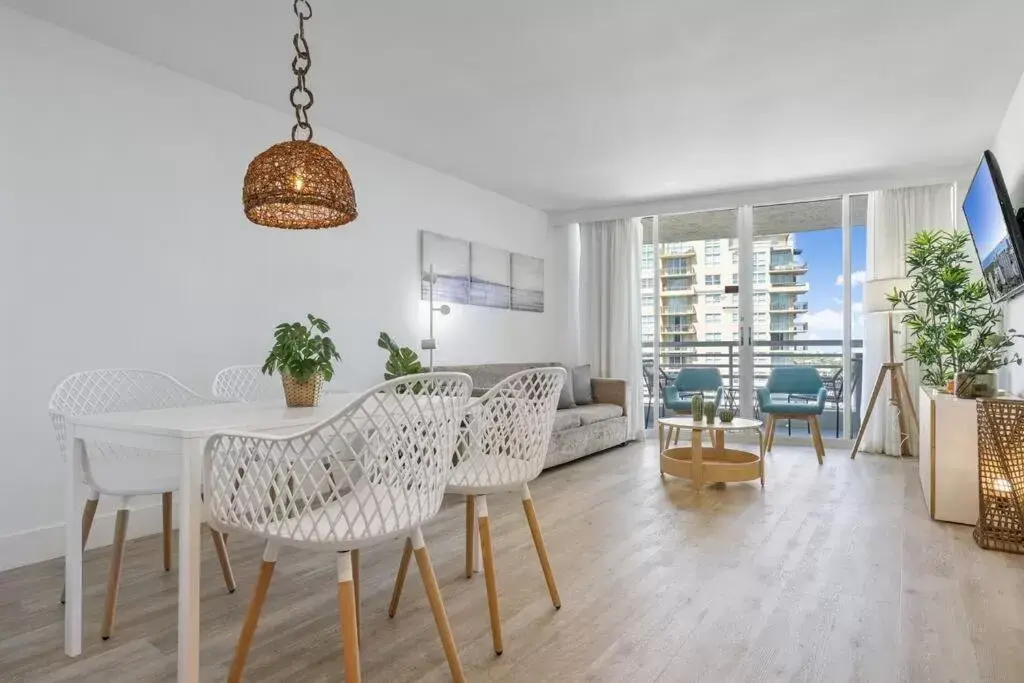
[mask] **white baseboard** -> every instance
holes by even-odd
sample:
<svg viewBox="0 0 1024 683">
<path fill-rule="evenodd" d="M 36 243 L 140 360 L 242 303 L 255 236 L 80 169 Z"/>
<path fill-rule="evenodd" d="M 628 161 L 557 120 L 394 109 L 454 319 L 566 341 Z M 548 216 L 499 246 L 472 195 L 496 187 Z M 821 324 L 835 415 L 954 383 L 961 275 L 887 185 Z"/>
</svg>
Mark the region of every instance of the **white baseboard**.
<svg viewBox="0 0 1024 683">
<path fill-rule="evenodd" d="M 56 524 L 0 537 L 0 571 L 64 556 L 64 524 Z M 132 507 L 128 527 L 128 539 L 162 533 L 162 507 L 160 503 Z M 112 545 L 116 511 L 97 512 L 86 549 L 97 548 Z M 177 504 L 174 508 L 174 525 L 177 529 Z M 80 529 L 80 518 L 75 526 Z"/>
</svg>

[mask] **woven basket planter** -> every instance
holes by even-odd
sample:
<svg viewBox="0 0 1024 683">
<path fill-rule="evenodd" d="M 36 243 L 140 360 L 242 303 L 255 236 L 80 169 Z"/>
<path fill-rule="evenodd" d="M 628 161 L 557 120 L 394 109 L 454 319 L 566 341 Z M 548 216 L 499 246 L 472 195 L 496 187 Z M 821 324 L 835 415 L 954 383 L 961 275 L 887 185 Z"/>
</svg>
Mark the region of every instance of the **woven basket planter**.
<svg viewBox="0 0 1024 683">
<path fill-rule="evenodd" d="M 287 374 L 281 373 L 282 381 L 287 407 L 313 407 L 318 405 L 324 377 L 318 372 L 304 382 L 296 380 Z"/>
<path fill-rule="evenodd" d="M 974 540 L 983 548 L 1024 554 L 1024 401 L 1002 400 L 977 400 L 979 472 L 979 518 L 973 533 Z"/>
</svg>

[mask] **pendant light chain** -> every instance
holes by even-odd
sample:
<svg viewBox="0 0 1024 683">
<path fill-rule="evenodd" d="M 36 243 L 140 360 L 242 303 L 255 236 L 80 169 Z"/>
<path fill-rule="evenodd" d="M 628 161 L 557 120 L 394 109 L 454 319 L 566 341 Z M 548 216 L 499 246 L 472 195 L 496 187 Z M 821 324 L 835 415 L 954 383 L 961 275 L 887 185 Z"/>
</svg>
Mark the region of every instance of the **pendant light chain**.
<svg viewBox="0 0 1024 683">
<path fill-rule="evenodd" d="M 292 69 L 298 83 L 290 92 L 290 101 L 294 108 L 297 123 L 292 127 L 291 137 L 293 141 L 301 140 L 308 141 L 312 140 L 313 130 L 309 122 L 308 113 L 314 102 L 313 92 L 306 87 L 306 76 L 311 65 L 311 58 L 308 44 L 304 34 L 304 22 L 312 17 L 312 10 L 308 0 L 294 0 L 293 8 L 298 21 L 298 32 L 294 34 L 293 43 L 296 53 L 292 63 Z"/>
</svg>

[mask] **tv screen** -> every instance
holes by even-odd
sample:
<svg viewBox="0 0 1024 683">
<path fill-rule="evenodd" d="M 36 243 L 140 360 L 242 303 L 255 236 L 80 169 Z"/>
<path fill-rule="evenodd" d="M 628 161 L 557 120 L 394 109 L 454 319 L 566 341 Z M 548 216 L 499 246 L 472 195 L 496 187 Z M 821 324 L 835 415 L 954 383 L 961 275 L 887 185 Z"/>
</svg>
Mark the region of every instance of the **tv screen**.
<svg viewBox="0 0 1024 683">
<path fill-rule="evenodd" d="M 996 301 L 1012 296 L 1024 286 L 1024 279 L 1020 257 L 1022 236 L 1011 206 L 998 164 L 990 151 L 986 151 L 965 197 L 963 209 L 991 298 Z"/>
</svg>

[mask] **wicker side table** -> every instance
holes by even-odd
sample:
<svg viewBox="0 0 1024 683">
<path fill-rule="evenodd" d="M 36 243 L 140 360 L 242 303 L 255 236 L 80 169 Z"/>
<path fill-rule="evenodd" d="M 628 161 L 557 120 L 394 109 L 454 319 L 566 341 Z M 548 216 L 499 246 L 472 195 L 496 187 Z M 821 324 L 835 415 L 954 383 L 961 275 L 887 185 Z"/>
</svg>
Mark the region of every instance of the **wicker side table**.
<svg viewBox="0 0 1024 683">
<path fill-rule="evenodd" d="M 1024 554 L 1024 458 L 1024 401 L 1001 399 L 977 400 L 979 475 L 979 518 L 973 533 L 975 541 L 983 548 Z"/>
</svg>

